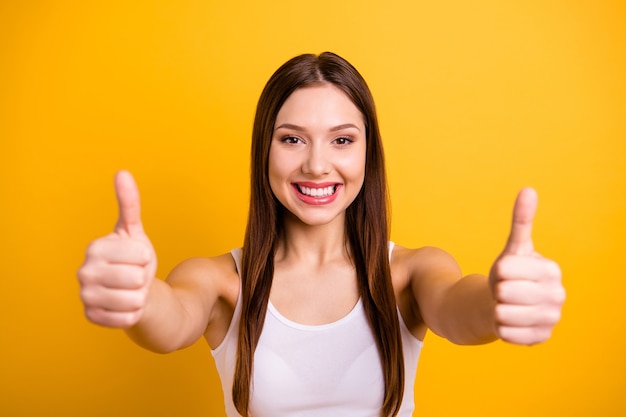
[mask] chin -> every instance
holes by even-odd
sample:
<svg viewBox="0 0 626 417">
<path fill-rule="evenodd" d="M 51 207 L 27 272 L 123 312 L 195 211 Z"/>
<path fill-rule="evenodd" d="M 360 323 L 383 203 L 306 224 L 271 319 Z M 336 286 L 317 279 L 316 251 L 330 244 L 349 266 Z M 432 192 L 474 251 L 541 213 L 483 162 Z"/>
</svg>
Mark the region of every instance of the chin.
<svg viewBox="0 0 626 417">
<path fill-rule="evenodd" d="M 331 224 L 335 222 L 340 222 L 342 225 L 344 217 L 340 214 L 329 215 L 309 215 L 295 214 L 290 212 L 290 218 L 294 221 L 303 224 L 307 226 L 315 227 L 320 226 L 326 226 Z"/>
</svg>

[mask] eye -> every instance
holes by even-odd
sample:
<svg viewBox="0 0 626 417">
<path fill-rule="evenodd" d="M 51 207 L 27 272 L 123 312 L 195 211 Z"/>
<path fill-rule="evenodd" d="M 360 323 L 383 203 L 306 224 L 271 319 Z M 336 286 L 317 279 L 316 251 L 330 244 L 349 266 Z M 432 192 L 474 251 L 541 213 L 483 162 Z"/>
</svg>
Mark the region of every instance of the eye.
<svg viewBox="0 0 626 417">
<path fill-rule="evenodd" d="M 281 142 L 288 144 L 297 144 L 302 142 L 303 141 L 299 138 L 294 136 L 286 136 L 281 139 Z"/>
<path fill-rule="evenodd" d="M 340 138 L 336 138 L 333 142 L 338 145 L 343 146 L 347 145 L 353 142 L 353 141 L 351 138 L 347 137 L 338 137 Z"/>
</svg>

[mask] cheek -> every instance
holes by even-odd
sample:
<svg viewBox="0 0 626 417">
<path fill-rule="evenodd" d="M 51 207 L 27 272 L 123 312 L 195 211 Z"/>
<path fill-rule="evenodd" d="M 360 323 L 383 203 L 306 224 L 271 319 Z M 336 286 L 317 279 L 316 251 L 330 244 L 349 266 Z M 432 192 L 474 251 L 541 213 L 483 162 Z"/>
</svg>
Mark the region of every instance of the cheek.
<svg viewBox="0 0 626 417">
<path fill-rule="evenodd" d="M 359 186 L 359 190 L 361 189 L 364 183 L 366 172 L 366 160 L 365 153 L 363 153 L 358 162 L 358 164 L 359 168 L 357 173 L 355 174 L 358 176 Z"/>
<path fill-rule="evenodd" d="M 288 173 L 291 172 L 287 162 L 290 160 L 286 160 L 270 150 L 268 162 L 268 175 L 269 183 L 272 193 L 279 199 L 282 191 L 284 194 L 284 188 L 288 181 Z"/>
<path fill-rule="evenodd" d="M 268 167 L 268 175 L 269 183 L 271 190 L 274 195 L 276 195 L 276 190 L 278 186 L 280 176 L 279 172 L 278 167 L 270 162 L 270 163 Z"/>
<path fill-rule="evenodd" d="M 365 174 L 366 163 L 365 158 L 365 154 L 358 153 L 354 153 L 344 158 L 337 163 L 344 175 L 354 181 L 363 181 Z"/>
</svg>

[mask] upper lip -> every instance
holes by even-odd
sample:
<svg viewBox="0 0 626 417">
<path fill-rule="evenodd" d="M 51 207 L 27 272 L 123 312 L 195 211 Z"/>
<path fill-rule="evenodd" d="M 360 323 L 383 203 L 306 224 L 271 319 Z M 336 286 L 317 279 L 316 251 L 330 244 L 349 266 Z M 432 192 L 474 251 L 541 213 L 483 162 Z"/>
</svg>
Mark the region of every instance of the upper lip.
<svg viewBox="0 0 626 417">
<path fill-rule="evenodd" d="M 315 188 L 322 188 L 339 185 L 341 183 L 335 182 L 320 182 L 322 183 L 303 181 L 305 182 L 294 182 L 294 184 L 302 187 Z"/>
</svg>

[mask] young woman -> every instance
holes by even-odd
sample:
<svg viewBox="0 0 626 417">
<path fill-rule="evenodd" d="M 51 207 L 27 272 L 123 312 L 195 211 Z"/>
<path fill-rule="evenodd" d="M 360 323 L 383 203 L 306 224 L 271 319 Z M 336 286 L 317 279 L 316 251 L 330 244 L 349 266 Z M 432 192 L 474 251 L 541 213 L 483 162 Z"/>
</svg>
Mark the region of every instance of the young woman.
<svg viewBox="0 0 626 417">
<path fill-rule="evenodd" d="M 227 416 L 410 416 L 413 410 L 413 382 L 422 341 L 428 329 L 458 344 L 482 344 L 499 338 L 517 344 L 534 344 L 547 340 L 559 318 L 565 296 L 558 265 L 534 252 L 530 232 L 538 198 L 532 189 L 522 189 L 515 204 L 510 238 L 488 275 L 463 276 L 455 260 L 443 250 L 431 247 L 408 249 L 389 241 L 386 181 L 382 146 L 372 96 L 363 78 L 347 61 L 331 53 L 297 56 L 280 67 L 269 80 L 259 100 L 253 131 L 250 211 L 243 248 L 212 258 L 195 258 L 184 261 L 173 270 L 165 282 L 155 278 L 156 255 L 141 225 L 138 190 L 129 172 L 117 173 L 115 184 L 121 214 L 113 234 L 93 241 L 78 274 L 86 316 L 96 324 L 124 329 L 132 340 L 150 350 L 162 353 L 184 348 L 204 336 L 211 348 L 223 384 Z"/>
</svg>

